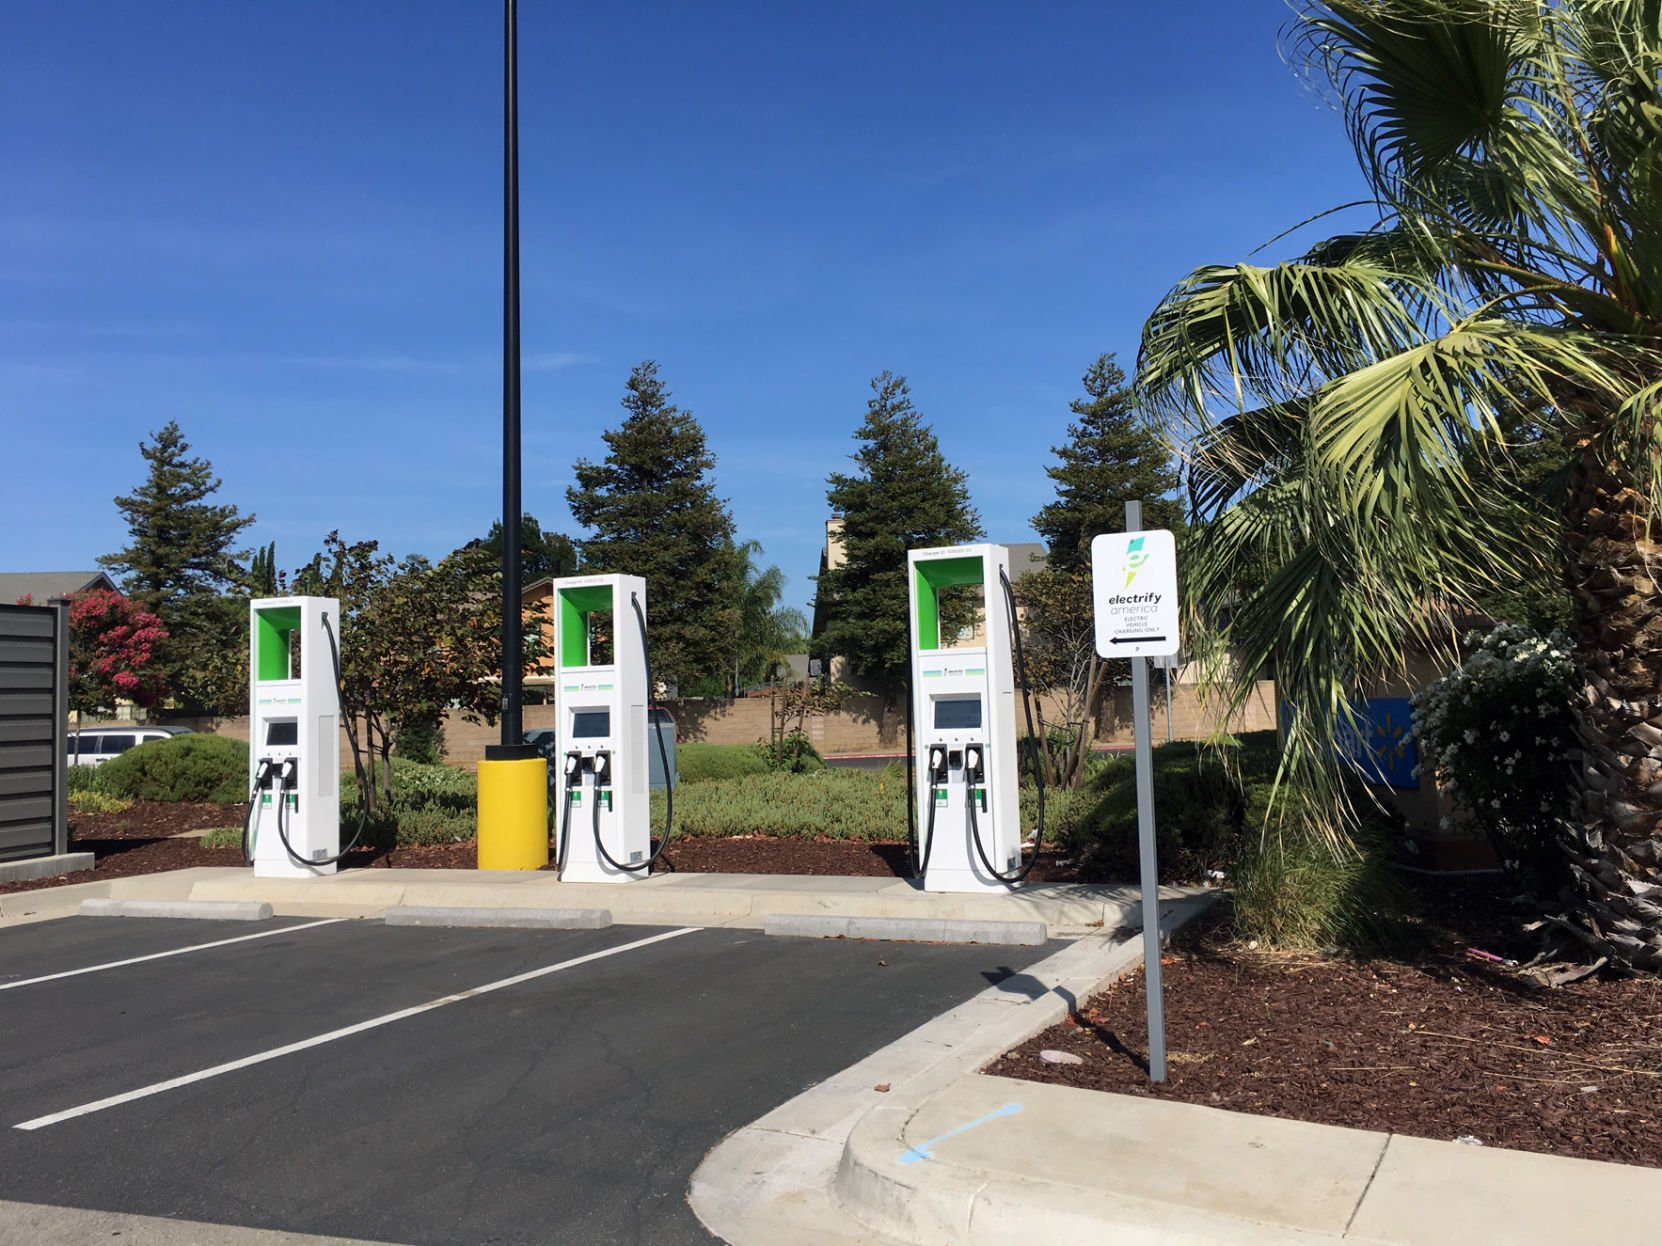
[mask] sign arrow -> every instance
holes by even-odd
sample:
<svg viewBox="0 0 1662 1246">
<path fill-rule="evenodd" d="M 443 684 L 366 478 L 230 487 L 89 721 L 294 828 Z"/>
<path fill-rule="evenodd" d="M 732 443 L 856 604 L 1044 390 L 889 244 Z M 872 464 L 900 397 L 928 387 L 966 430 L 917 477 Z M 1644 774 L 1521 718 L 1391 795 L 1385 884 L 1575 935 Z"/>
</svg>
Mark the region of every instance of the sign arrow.
<svg viewBox="0 0 1662 1246">
<path fill-rule="evenodd" d="M 1115 636 L 1110 638 L 1109 644 L 1129 644 L 1155 642 L 1164 642 L 1167 638 L 1163 635 L 1124 637 Z"/>
</svg>

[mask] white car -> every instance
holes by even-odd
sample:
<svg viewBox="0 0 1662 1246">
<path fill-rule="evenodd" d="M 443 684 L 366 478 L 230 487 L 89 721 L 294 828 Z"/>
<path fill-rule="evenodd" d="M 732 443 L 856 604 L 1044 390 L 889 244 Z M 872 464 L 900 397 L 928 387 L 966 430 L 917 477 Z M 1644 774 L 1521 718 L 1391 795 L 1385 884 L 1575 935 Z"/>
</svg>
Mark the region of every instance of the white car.
<svg viewBox="0 0 1662 1246">
<path fill-rule="evenodd" d="M 97 766 L 142 743 L 188 733 L 191 729 L 149 725 L 134 725 L 121 727 L 100 727 L 68 732 L 66 736 L 66 759 L 68 764 Z"/>
</svg>

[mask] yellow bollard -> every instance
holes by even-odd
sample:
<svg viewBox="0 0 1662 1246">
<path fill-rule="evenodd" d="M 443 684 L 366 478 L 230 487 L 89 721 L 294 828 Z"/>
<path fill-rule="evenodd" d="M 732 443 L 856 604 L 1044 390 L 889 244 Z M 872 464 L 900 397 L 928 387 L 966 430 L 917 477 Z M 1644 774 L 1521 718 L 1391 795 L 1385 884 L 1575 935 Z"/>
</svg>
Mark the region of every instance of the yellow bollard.
<svg viewBox="0 0 1662 1246">
<path fill-rule="evenodd" d="M 528 759 L 480 761 L 478 769 L 478 836 L 477 867 L 482 870 L 538 870 L 549 861 L 549 835 L 547 823 L 547 760 L 539 756 Z"/>
</svg>

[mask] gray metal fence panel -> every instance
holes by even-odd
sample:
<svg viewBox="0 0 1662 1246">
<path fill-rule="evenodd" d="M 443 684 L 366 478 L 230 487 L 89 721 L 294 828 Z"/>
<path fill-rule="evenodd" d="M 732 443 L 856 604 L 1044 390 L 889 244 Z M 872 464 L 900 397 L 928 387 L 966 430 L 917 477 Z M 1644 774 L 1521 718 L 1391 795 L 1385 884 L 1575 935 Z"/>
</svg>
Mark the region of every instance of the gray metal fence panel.
<svg viewBox="0 0 1662 1246">
<path fill-rule="evenodd" d="M 67 714 L 68 645 L 66 603 L 55 602 L 49 607 L 0 605 L 0 861 L 67 852 L 65 729 Z"/>
</svg>

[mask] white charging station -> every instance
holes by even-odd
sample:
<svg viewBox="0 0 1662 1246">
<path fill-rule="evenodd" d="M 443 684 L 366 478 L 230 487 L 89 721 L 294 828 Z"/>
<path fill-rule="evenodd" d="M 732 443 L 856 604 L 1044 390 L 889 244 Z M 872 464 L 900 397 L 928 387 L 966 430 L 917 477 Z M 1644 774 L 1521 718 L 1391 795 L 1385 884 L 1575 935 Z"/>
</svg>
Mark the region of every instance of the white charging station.
<svg viewBox="0 0 1662 1246">
<path fill-rule="evenodd" d="M 1009 551 L 995 544 L 975 544 L 908 551 L 908 577 L 917 812 L 925 890 L 947 892 L 1005 892 L 1009 884 L 994 873 L 1015 874 L 1022 862 L 1012 651 L 1002 579 L 1008 576 Z M 941 592 L 966 585 L 978 589 L 982 635 L 971 644 L 941 633 Z"/>
<path fill-rule="evenodd" d="M 339 852 L 339 743 L 340 703 L 332 638 L 338 645 L 339 607 L 335 599 L 299 596 L 253 600 L 250 604 L 250 725 L 249 780 L 254 805 L 249 814 L 250 851 L 256 877 L 311 877 L 334 873 Z"/>
<path fill-rule="evenodd" d="M 645 578 L 626 575 L 589 575 L 553 580 L 554 641 L 557 709 L 554 766 L 558 767 L 559 877 L 567 882 L 624 882 L 647 878 L 651 855 L 648 738 L 648 690 L 644 629 L 647 605 Z"/>
</svg>

